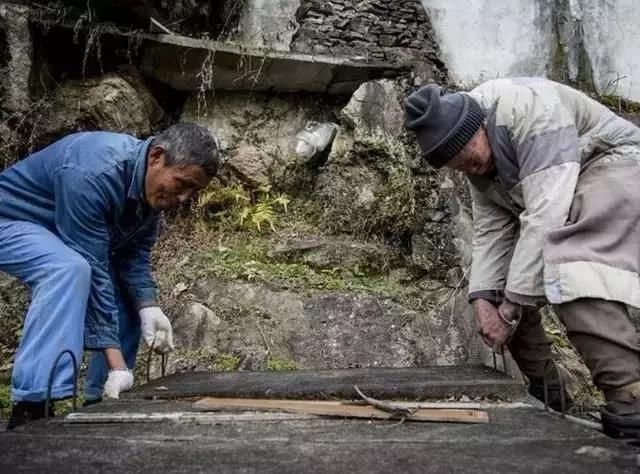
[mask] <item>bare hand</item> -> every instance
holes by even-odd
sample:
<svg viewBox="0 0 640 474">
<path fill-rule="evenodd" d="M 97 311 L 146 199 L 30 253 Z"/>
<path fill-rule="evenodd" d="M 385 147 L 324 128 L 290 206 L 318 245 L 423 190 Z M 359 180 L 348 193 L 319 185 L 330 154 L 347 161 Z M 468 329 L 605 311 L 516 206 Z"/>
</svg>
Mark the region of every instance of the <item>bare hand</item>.
<svg viewBox="0 0 640 474">
<path fill-rule="evenodd" d="M 479 332 L 482 337 L 485 344 L 491 348 L 495 352 L 502 353 L 503 347 L 506 344 L 513 333 L 513 328 L 501 319 L 498 313 L 498 309 L 494 304 L 489 301 L 480 299 L 475 299 L 473 303 L 474 312 Z"/>
</svg>

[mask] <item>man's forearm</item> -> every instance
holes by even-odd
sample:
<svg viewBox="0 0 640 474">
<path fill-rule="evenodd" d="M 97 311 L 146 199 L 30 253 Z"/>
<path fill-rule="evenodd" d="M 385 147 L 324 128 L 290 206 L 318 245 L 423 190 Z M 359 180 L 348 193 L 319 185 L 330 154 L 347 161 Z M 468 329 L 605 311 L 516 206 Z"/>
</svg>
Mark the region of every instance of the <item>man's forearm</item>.
<svg viewBox="0 0 640 474">
<path fill-rule="evenodd" d="M 126 364 L 124 360 L 123 355 L 120 349 L 112 348 L 104 349 L 104 353 L 106 362 L 109 369 L 127 369 Z"/>
</svg>

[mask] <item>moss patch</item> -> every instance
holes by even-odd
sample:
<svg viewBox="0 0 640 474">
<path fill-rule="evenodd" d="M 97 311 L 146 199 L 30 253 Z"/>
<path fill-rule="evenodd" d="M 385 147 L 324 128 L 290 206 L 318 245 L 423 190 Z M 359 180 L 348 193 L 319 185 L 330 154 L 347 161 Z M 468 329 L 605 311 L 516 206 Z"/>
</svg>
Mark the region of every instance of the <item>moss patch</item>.
<svg viewBox="0 0 640 474">
<path fill-rule="evenodd" d="M 266 367 L 268 371 L 288 371 L 297 369 L 296 363 L 293 361 L 278 357 L 273 355 L 269 355 L 266 362 Z"/>
<path fill-rule="evenodd" d="M 419 297 L 419 292 L 414 285 L 404 285 L 386 276 L 369 275 L 358 269 L 342 268 L 338 267 L 330 269 L 316 269 L 304 263 L 274 261 L 267 254 L 271 245 L 270 241 L 249 236 L 240 237 L 233 240 L 224 242 L 212 248 L 198 247 L 180 264 L 173 269 L 174 275 L 164 275 L 172 281 L 199 282 L 214 277 L 229 280 L 239 280 L 252 282 L 267 282 L 304 293 L 313 290 L 366 293 L 404 300 Z"/>
<path fill-rule="evenodd" d="M 240 364 L 241 360 L 239 356 L 231 354 L 224 354 L 224 353 L 216 356 L 214 360 L 214 367 L 216 371 L 221 372 L 228 372 L 237 370 Z"/>
<path fill-rule="evenodd" d="M 10 396 L 10 385 L 0 384 L 0 412 L 1 418 L 7 418 L 10 414 L 11 403 Z"/>
</svg>

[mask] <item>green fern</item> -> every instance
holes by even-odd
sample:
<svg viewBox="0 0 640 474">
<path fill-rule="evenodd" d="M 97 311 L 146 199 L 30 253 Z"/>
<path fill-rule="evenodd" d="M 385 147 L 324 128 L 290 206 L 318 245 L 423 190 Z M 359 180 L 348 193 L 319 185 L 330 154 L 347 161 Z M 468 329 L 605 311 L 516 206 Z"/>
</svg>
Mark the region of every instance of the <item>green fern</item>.
<svg viewBox="0 0 640 474">
<path fill-rule="evenodd" d="M 238 185 L 220 187 L 212 184 L 202 191 L 199 197 L 197 207 L 202 208 L 206 208 L 212 206 L 221 205 L 238 204 L 242 202 L 250 202 L 251 200 L 250 196 L 247 190 Z"/>
<path fill-rule="evenodd" d="M 240 212 L 238 217 L 239 225 L 243 226 L 248 217 L 251 215 L 251 208 L 247 206 L 244 206 Z"/>
<path fill-rule="evenodd" d="M 258 187 L 257 192 L 265 195 L 268 196 L 271 190 L 271 186 L 269 185 L 262 185 Z"/>
<path fill-rule="evenodd" d="M 231 225 L 243 229 L 256 228 L 260 233 L 267 225 L 270 230 L 275 231 L 279 208 L 288 213 L 288 206 L 292 200 L 286 195 L 282 194 L 271 196 L 271 186 L 262 186 L 252 192 L 238 185 L 220 187 L 215 185 L 211 185 L 200 194 L 196 205 L 202 220 L 212 219 L 222 225 Z"/>
<path fill-rule="evenodd" d="M 256 204 L 254 209 L 251 215 L 251 221 L 256 227 L 260 232 L 261 228 L 261 224 L 268 223 L 271 230 L 275 231 L 274 223 L 276 216 L 274 209 L 270 202 L 260 202 Z"/>
<path fill-rule="evenodd" d="M 291 201 L 291 199 L 284 194 L 280 194 L 274 198 L 272 202 L 275 204 L 279 205 L 283 208 L 285 213 L 288 212 L 288 205 Z"/>
</svg>

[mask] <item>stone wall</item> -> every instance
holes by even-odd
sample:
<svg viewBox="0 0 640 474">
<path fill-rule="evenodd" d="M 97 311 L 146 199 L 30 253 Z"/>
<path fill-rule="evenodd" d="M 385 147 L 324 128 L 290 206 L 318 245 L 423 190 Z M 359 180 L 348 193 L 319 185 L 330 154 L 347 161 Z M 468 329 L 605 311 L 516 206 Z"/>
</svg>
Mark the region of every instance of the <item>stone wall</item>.
<svg viewBox="0 0 640 474">
<path fill-rule="evenodd" d="M 392 2 L 381 0 L 302 0 L 296 15 L 300 27 L 293 37 L 291 48 L 294 51 L 336 56 L 351 56 L 373 61 L 408 62 L 413 59 L 433 65 L 432 77 L 437 80 L 444 80 L 447 76 L 445 65 L 441 60 L 439 48 L 433 34 L 430 20 L 419 0 L 396 0 Z"/>
</svg>

